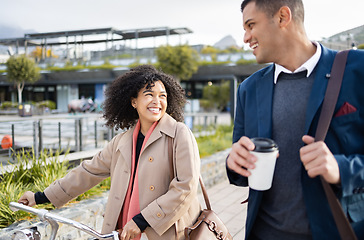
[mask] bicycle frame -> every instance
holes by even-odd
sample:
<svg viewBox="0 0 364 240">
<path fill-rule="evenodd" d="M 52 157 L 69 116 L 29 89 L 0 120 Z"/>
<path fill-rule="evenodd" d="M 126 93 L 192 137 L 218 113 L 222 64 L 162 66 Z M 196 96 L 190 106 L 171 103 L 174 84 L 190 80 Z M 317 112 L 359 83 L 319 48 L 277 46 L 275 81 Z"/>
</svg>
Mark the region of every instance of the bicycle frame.
<svg viewBox="0 0 364 240">
<path fill-rule="evenodd" d="M 54 240 L 57 234 L 58 228 L 59 227 L 58 223 L 61 223 L 69 225 L 82 231 L 98 239 L 110 239 L 119 240 L 118 233 L 117 231 L 112 231 L 114 232 L 108 234 L 104 234 L 104 235 L 99 233 L 93 229 L 83 224 L 73 220 L 56 215 L 51 213 L 47 210 L 43 209 L 37 209 L 18 203 L 14 202 L 10 202 L 9 206 L 13 211 L 22 210 L 36 215 L 43 221 L 48 221 L 51 226 L 51 233 L 50 240 Z M 27 240 L 38 239 L 33 236 L 29 236 L 29 234 L 26 235 L 28 236 Z"/>
</svg>

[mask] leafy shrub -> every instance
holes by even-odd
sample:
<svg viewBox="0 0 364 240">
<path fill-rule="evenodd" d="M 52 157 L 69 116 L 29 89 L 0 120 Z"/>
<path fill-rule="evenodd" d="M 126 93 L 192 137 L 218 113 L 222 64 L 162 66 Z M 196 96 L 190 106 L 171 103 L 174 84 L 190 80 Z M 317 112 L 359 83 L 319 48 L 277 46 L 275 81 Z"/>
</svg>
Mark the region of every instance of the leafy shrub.
<svg viewBox="0 0 364 240">
<path fill-rule="evenodd" d="M 1 103 L 0 108 L 3 109 L 18 108 L 18 103 L 15 102 L 5 101 Z"/>
<path fill-rule="evenodd" d="M 216 131 L 214 135 L 200 137 L 196 138 L 199 149 L 200 156 L 201 158 L 209 156 L 219 151 L 221 151 L 231 147 L 232 143 L 232 138 L 233 126 L 227 125 L 219 125 L 216 129 Z"/>
<path fill-rule="evenodd" d="M 85 67 L 81 65 L 73 66 L 68 66 L 67 64 L 63 67 L 58 67 L 56 66 L 47 68 L 47 70 L 55 72 L 64 71 L 77 71 L 85 69 Z"/>
<path fill-rule="evenodd" d="M 14 212 L 9 208 L 9 204 L 11 201 L 15 201 L 21 197 L 23 189 L 29 188 L 29 184 L 26 184 L 22 181 L 17 182 L 13 180 L 14 178 L 14 173 L 3 175 L 0 179 L 1 180 L 0 185 L 1 190 L 0 193 L 0 228 L 6 227 L 16 221 L 22 219 L 24 219 L 30 215 L 23 211 Z"/>
<path fill-rule="evenodd" d="M 103 65 L 97 66 L 88 66 L 87 69 L 92 70 L 111 70 L 115 68 L 116 68 L 116 66 L 111 64 L 108 65 L 104 64 Z"/>
<path fill-rule="evenodd" d="M 71 166 L 68 161 L 59 161 L 59 152 L 54 153 L 48 149 L 41 152 L 39 158 L 35 157 L 34 151 L 27 151 L 23 149 L 23 150 L 15 154 L 16 164 L 8 163 L 14 170 L 10 173 L 5 173 L 0 178 L 0 205 L 0 228 L 6 227 L 16 221 L 32 218 L 32 215 L 23 211 L 12 212 L 9 207 L 9 203 L 12 201 L 17 201 L 25 191 L 31 191 L 33 192 L 42 191 L 57 179 L 61 178 L 67 174 L 68 170 Z M 93 195 L 99 195 L 104 191 L 109 189 L 110 184 L 110 180 L 106 179 L 98 185 L 80 196 L 73 201 L 78 201 L 82 199 L 87 198 Z M 35 208 L 41 208 L 51 209 L 55 208 L 50 203 L 37 206 Z"/>
<path fill-rule="evenodd" d="M 46 100 L 44 101 L 43 101 L 35 103 L 35 106 L 39 108 L 44 108 L 48 107 L 50 109 L 56 109 L 56 103 L 50 100 Z"/>
</svg>

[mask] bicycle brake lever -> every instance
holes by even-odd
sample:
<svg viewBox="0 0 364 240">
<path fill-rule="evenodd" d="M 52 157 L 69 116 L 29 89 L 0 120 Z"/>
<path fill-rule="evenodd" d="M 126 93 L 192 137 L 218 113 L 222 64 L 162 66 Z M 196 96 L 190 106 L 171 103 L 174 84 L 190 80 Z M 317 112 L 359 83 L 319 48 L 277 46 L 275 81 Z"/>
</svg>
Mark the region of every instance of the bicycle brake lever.
<svg viewBox="0 0 364 240">
<path fill-rule="evenodd" d="M 115 240 L 119 240 L 119 233 L 116 231 L 112 231 L 113 235 L 113 239 Z"/>
</svg>

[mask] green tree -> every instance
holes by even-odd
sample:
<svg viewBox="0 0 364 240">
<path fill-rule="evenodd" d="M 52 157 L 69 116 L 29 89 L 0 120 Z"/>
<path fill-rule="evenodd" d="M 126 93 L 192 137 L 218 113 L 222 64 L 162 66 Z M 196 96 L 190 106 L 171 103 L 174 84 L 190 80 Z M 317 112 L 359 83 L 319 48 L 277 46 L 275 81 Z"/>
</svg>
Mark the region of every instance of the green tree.
<svg viewBox="0 0 364 240">
<path fill-rule="evenodd" d="M 217 54 L 221 51 L 220 50 L 212 46 L 208 45 L 206 46 L 204 46 L 201 50 L 201 54 Z"/>
<path fill-rule="evenodd" d="M 180 80 L 186 80 L 190 79 L 193 74 L 198 70 L 198 63 L 199 57 L 197 51 L 196 51 L 187 45 L 171 46 L 162 46 L 156 49 L 156 53 L 158 60 L 158 65 L 163 71 L 176 77 Z"/>
<path fill-rule="evenodd" d="M 203 95 L 201 100 L 200 101 L 201 106 L 205 108 L 210 110 L 214 109 L 223 110 L 227 105 L 230 99 L 230 82 L 228 81 L 224 81 L 220 84 L 222 85 L 212 84 L 208 85 L 203 88 Z"/>
<path fill-rule="evenodd" d="M 25 83 L 33 83 L 39 80 L 40 76 L 39 70 L 33 60 L 32 60 L 28 58 L 24 55 L 20 55 L 18 56 L 14 56 L 10 57 L 6 63 L 7 71 L 7 81 L 12 82 L 16 85 L 18 92 L 18 103 L 21 104 L 22 102 L 22 93 Z"/>
<path fill-rule="evenodd" d="M 232 53 L 243 52 L 243 49 L 236 46 L 231 46 L 227 48 L 228 52 Z"/>
<path fill-rule="evenodd" d="M 210 55 L 212 62 L 217 62 L 217 54 L 221 53 L 220 52 L 220 50 L 212 46 L 208 45 L 202 48 L 200 53 L 203 54 Z"/>
</svg>

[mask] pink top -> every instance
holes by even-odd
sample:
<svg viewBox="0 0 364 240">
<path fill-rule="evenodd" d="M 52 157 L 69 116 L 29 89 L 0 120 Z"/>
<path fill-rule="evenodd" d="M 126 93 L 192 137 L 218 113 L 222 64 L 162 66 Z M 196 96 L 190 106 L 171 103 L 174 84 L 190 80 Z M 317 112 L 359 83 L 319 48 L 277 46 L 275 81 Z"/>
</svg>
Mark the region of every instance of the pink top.
<svg viewBox="0 0 364 240">
<path fill-rule="evenodd" d="M 138 176 L 138 172 L 139 160 L 137 167 L 135 165 L 136 149 L 137 137 L 140 130 L 140 122 L 139 119 L 133 133 L 133 140 L 131 166 L 132 166 L 130 179 L 128 188 L 124 203 L 122 210 L 122 226 L 125 226 L 127 222 L 131 220 L 134 216 L 140 213 L 139 197 Z M 151 126 L 146 135 L 140 152 L 142 151 L 148 139 L 158 123 L 158 121 Z M 142 237 L 140 233 L 135 239 L 139 240 Z M 136 176 L 134 178 L 134 171 Z M 135 171 L 135 167 L 136 167 L 136 171 Z M 132 186 L 134 186 L 133 188 L 132 190 Z"/>
</svg>

